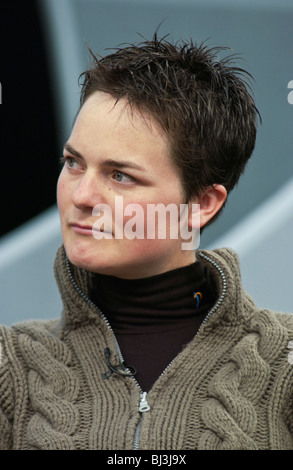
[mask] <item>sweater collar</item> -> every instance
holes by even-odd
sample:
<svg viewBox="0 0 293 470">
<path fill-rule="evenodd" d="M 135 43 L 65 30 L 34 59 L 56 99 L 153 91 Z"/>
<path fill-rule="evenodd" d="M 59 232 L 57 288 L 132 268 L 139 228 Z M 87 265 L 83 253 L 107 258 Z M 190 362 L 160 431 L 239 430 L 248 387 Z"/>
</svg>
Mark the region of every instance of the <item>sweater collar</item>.
<svg viewBox="0 0 293 470">
<path fill-rule="evenodd" d="M 253 304 L 252 300 L 247 296 L 243 297 L 243 292 L 241 282 L 241 278 L 238 258 L 234 251 L 230 249 L 224 248 L 223 249 L 210 251 L 202 250 L 198 250 L 196 254 L 198 260 L 207 265 L 213 277 L 216 293 L 216 302 L 210 310 L 208 324 L 213 326 L 221 322 L 238 323 L 243 315 L 245 316 Z M 100 312 L 98 308 L 90 298 L 90 294 L 94 285 L 96 275 L 81 268 L 76 267 L 69 262 L 63 245 L 58 249 L 55 260 L 54 269 L 56 279 L 63 302 L 63 323 L 70 328 L 75 328 L 89 322 L 96 322 Z"/>
<path fill-rule="evenodd" d="M 214 289 L 212 289 L 208 271 L 201 262 L 195 262 L 190 265 L 171 270 L 160 274 L 145 278 L 132 280 L 96 274 L 94 278 L 93 291 L 90 296 L 94 303 L 99 306 L 111 324 L 114 331 L 122 333 L 134 333 L 155 331 L 176 328 L 185 324 L 192 324 L 196 316 L 200 317 L 213 306 L 216 299 Z"/>
</svg>

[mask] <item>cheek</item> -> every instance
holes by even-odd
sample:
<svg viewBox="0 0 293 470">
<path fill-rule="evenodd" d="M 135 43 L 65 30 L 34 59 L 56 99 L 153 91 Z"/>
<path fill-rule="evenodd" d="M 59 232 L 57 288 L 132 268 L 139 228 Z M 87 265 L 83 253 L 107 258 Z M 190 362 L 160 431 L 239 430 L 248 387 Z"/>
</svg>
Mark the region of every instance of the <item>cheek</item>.
<svg viewBox="0 0 293 470">
<path fill-rule="evenodd" d="M 124 206 L 123 219 L 123 230 L 122 227 L 122 219 L 120 219 L 120 224 L 115 225 L 119 227 L 121 233 L 122 230 L 126 239 L 136 238 L 145 240 L 145 245 L 140 239 L 140 245 L 142 249 L 158 249 L 162 248 L 163 241 L 166 246 L 166 240 L 179 234 L 180 206 L 183 199 L 178 198 L 175 203 L 173 198 L 162 200 L 157 199 L 147 204 L 132 203 Z"/>
<path fill-rule="evenodd" d="M 57 185 L 57 205 L 60 213 L 63 210 L 66 205 L 66 201 L 68 198 L 68 187 L 65 183 L 62 173 L 61 173 L 58 180 Z"/>
</svg>

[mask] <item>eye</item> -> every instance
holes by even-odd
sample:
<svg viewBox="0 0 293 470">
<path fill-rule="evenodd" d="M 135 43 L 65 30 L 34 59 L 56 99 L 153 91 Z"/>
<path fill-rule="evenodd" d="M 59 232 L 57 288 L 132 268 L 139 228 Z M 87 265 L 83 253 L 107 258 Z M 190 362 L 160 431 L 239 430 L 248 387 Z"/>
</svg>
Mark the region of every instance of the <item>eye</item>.
<svg viewBox="0 0 293 470">
<path fill-rule="evenodd" d="M 60 161 L 63 165 L 64 163 L 68 169 L 76 169 L 79 165 L 79 163 L 77 159 L 73 157 L 69 156 L 65 156 L 61 158 Z"/>
<path fill-rule="evenodd" d="M 136 179 L 130 175 L 127 174 L 118 170 L 115 170 L 113 174 L 114 179 L 118 182 L 121 183 L 127 184 L 136 182 Z"/>
</svg>

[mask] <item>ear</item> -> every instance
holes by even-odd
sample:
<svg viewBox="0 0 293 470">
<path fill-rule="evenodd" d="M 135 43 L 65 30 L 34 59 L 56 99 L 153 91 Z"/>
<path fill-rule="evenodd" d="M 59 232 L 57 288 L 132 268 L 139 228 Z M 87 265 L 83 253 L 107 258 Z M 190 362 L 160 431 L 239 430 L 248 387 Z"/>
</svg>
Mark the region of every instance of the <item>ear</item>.
<svg viewBox="0 0 293 470">
<path fill-rule="evenodd" d="M 192 201 L 194 203 L 190 203 L 189 218 L 188 224 L 190 228 L 197 229 L 195 228 L 200 228 L 207 224 L 207 222 L 213 218 L 220 209 L 224 203 L 227 197 L 227 189 L 222 185 L 218 185 L 216 184 L 211 187 L 207 188 L 200 196 Z"/>
</svg>

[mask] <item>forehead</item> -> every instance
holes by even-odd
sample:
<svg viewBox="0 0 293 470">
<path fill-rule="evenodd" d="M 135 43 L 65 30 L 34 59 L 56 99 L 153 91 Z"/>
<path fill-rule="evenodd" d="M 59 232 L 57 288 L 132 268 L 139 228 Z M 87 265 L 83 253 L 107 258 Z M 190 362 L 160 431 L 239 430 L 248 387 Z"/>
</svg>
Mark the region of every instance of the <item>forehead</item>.
<svg viewBox="0 0 293 470">
<path fill-rule="evenodd" d="M 74 147 L 84 147 L 79 151 L 92 153 L 92 151 L 110 153 L 115 153 L 115 156 L 125 153 L 129 156 L 137 159 L 144 158 L 146 162 L 155 159 L 168 160 L 170 164 L 168 142 L 166 133 L 160 126 L 153 117 L 146 113 L 141 112 L 129 105 L 127 99 L 122 99 L 118 101 L 110 95 L 102 92 L 94 92 L 84 103 L 76 119 L 69 142 Z"/>
<path fill-rule="evenodd" d="M 166 133 L 152 115 L 146 111 L 139 110 L 134 105 L 130 104 L 126 98 L 122 98 L 118 100 L 109 94 L 98 91 L 88 97 L 82 106 L 76 120 L 76 123 L 87 121 L 87 125 L 91 122 L 93 126 L 98 126 L 104 128 L 111 126 L 115 127 L 118 132 L 121 128 L 129 133 L 136 133 L 145 134 L 154 138 L 160 139 L 166 142 L 167 138 Z"/>
</svg>

